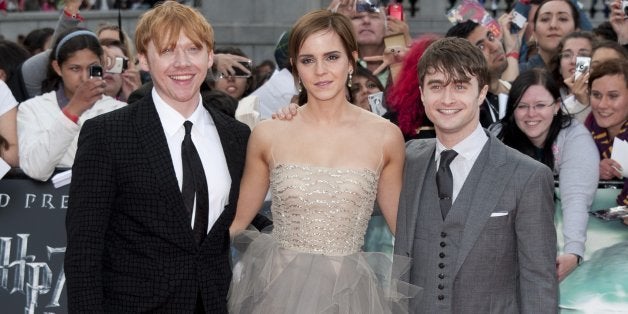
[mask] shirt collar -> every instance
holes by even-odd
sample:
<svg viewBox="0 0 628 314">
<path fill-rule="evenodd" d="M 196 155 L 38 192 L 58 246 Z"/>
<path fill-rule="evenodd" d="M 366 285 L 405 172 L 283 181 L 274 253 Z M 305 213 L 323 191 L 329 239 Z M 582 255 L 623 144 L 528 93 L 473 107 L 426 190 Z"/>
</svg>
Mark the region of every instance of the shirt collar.
<svg viewBox="0 0 628 314">
<path fill-rule="evenodd" d="M 173 137 L 178 131 L 183 129 L 183 123 L 187 120 L 193 123 L 192 131 L 196 130 L 203 132 L 204 129 L 208 124 L 213 122 L 209 116 L 209 114 L 204 108 L 202 104 L 202 96 L 199 97 L 199 102 L 195 110 L 190 117 L 186 119 L 177 111 L 165 102 L 159 95 L 154 87 L 153 88 L 151 94 L 162 125 L 167 137 Z"/>
<path fill-rule="evenodd" d="M 479 122 L 476 129 L 468 136 L 463 140 L 457 144 L 451 149 L 455 150 L 458 154 L 458 156 L 462 156 L 465 160 L 474 160 L 480 153 L 484 145 L 488 140 L 488 136 L 480 124 Z M 435 160 L 438 162 L 440 158 L 440 153 L 444 150 L 450 149 L 445 146 L 437 139 L 436 151 L 435 156 Z"/>
</svg>

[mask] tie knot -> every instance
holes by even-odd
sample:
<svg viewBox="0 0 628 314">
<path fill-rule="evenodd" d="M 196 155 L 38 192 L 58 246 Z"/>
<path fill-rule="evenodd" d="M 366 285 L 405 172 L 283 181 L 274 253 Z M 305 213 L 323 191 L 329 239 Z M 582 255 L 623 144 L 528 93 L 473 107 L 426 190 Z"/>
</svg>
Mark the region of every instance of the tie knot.
<svg viewBox="0 0 628 314">
<path fill-rule="evenodd" d="M 440 155 L 440 163 L 441 167 L 449 167 L 450 164 L 457 155 L 458 153 L 454 150 L 443 150 Z"/>
<path fill-rule="evenodd" d="M 191 131 L 193 124 L 192 122 L 186 120 L 183 125 L 184 125 L 185 131 L 185 135 L 190 135 L 191 133 Z"/>
</svg>

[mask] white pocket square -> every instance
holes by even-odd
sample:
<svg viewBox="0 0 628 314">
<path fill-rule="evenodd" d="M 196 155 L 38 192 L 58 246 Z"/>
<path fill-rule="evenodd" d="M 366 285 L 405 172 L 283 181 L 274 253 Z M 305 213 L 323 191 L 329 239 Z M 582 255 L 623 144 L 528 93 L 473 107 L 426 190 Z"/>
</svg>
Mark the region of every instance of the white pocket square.
<svg viewBox="0 0 628 314">
<path fill-rule="evenodd" d="M 508 212 L 494 212 L 493 214 L 492 212 L 490 217 L 499 217 L 508 215 Z"/>
</svg>

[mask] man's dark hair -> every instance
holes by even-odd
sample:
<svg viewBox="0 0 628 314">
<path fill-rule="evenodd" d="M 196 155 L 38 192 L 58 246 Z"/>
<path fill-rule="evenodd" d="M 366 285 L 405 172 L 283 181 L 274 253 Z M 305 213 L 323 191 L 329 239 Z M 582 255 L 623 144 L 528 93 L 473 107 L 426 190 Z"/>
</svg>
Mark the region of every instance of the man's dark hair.
<svg viewBox="0 0 628 314">
<path fill-rule="evenodd" d="M 616 42 L 618 39 L 617 34 L 612 27 L 611 23 L 608 21 L 606 21 L 601 23 L 595 28 L 592 31 L 595 35 L 603 38 L 607 40 L 614 41 Z"/>
<path fill-rule="evenodd" d="M 445 37 L 453 37 L 462 38 L 466 39 L 479 25 L 479 24 L 471 20 L 467 20 L 467 21 L 460 23 L 457 24 L 451 27 L 447 32 Z"/>
</svg>

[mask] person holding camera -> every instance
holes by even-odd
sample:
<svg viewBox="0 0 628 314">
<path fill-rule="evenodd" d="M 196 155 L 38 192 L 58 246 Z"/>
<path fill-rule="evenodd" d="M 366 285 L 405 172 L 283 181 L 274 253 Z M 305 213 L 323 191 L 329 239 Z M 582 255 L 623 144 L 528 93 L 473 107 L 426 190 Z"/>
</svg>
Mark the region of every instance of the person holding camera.
<svg viewBox="0 0 628 314">
<path fill-rule="evenodd" d="M 616 33 L 618 38 L 618 42 L 622 45 L 628 50 L 628 1 L 624 0 L 615 0 L 610 4 L 611 12 L 609 20 L 613 29 Z"/>
<path fill-rule="evenodd" d="M 563 101 L 563 109 L 569 114 L 573 115 L 578 121 L 583 122 L 589 114 L 591 110 L 589 104 L 589 97 L 587 84 L 589 77 L 592 51 L 597 42 L 592 32 L 584 31 L 575 31 L 562 38 L 558 46 L 558 54 L 554 55 L 549 64 L 549 69 L 551 72 L 554 80 L 558 83 Z"/>
<path fill-rule="evenodd" d="M 136 67 L 134 63 L 129 61 L 130 57 L 127 47 L 118 40 L 107 38 L 99 40 L 104 50 L 104 68 L 103 79 L 107 84 L 105 95 L 118 99 L 118 100 L 126 102 L 130 94 L 142 85 L 139 71 Z"/>
<path fill-rule="evenodd" d="M 54 45 L 50 54 L 48 72 L 42 88 L 44 93 L 21 103 L 18 109 L 17 122 L 20 165 L 25 174 L 34 179 L 44 181 L 49 179 L 56 167 L 71 167 L 76 153 L 78 134 L 85 120 L 127 105 L 106 95 L 107 82 L 102 79 L 103 69 L 101 65 L 103 50 L 95 34 L 87 30 L 74 28 L 59 36 Z"/>
</svg>

